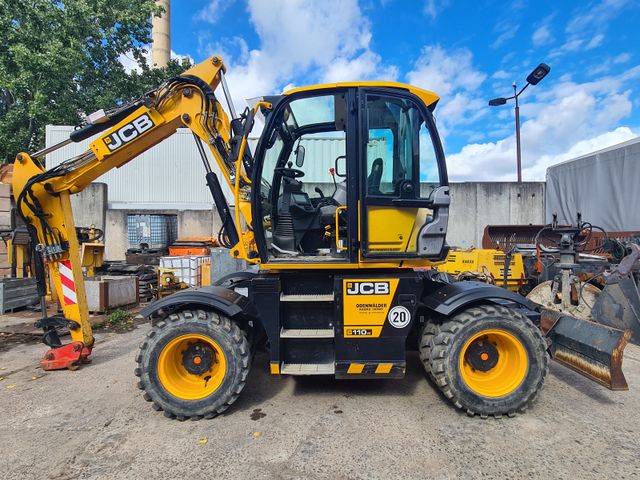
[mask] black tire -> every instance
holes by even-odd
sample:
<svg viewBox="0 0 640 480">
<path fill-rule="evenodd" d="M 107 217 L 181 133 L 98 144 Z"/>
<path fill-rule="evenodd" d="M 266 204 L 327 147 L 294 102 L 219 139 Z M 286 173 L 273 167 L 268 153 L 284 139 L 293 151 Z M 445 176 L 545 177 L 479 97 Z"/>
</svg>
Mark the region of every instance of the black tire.
<svg viewBox="0 0 640 480">
<path fill-rule="evenodd" d="M 431 347 L 432 340 L 440 331 L 439 324 L 430 319 L 429 318 L 424 326 L 420 339 L 419 352 L 419 356 L 427 374 L 431 380 L 435 382 L 430 366 L 431 354 Z"/>
<path fill-rule="evenodd" d="M 470 416 L 479 415 L 484 419 L 491 415 L 498 418 L 503 415 L 512 416 L 519 412 L 523 412 L 532 405 L 543 386 L 548 370 L 548 357 L 544 340 L 539 330 L 527 317 L 516 311 L 498 305 L 485 305 L 467 309 L 439 325 L 438 331 L 434 336 L 433 329 L 425 330 L 421 344 L 429 343 L 429 347 L 421 348 L 421 356 L 429 359 L 425 366 L 441 391 L 453 404 L 456 408 L 464 410 Z M 515 337 L 524 348 L 528 360 L 526 374 L 517 388 L 504 396 L 492 397 L 479 395 L 466 384 L 460 369 L 460 358 L 465 342 L 481 332 L 493 329 L 505 331 Z"/>
<path fill-rule="evenodd" d="M 157 323 L 148 334 L 140 349 L 136 359 L 138 366 L 134 372 L 139 378 L 138 387 L 144 391 L 143 397 L 148 401 L 153 403 L 153 408 L 158 411 L 162 410 L 167 417 L 182 420 L 191 419 L 212 418 L 225 411 L 238 397 L 245 385 L 250 367 L 250 348 L 242 329 L 228 318 L 215 313 L 201 310 L 193 311 L 185 310 L 173 314 Z M 170 394 L 161 383 L 157 369 L 159 356 L 165 346 L 174 339 L 184 334 L 195 334 L 209 337 L 219 346 L 226 360 L 226 372 L 220 386 L 207 397 L 196 400 L 185 400 Z"/>
</svg>

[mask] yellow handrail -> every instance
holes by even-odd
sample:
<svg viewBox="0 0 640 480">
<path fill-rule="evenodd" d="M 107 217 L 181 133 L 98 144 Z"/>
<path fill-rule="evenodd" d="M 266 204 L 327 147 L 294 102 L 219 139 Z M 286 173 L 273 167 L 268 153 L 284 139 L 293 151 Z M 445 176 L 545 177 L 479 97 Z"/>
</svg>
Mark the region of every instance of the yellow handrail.
<svg viewBox="0 0 640 480">
<path fill-rule="evenodd" d="M 343 251 L 348 250 L 348 247 L 343 247 L 340 245 L 339 238 L 339 219 L 340 211 L 344 210 L 345 211 L 347 210 L 347 206 L 340 206 L 336 208 L 335 215 L 335 223 L 336 237 L 335 235 L 336 241 L 336 247 L 337 251 Z"/>
</svg>

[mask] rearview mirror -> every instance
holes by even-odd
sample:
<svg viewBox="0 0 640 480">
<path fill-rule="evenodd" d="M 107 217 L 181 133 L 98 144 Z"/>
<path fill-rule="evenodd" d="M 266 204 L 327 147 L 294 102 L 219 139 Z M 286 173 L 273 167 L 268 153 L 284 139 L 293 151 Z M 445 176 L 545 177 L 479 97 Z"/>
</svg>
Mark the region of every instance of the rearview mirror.
<svg viewBox="0 0 640 480">
<path fill-rule="evenodd" d="M 335 175 L 341 178 L 346 178 L 346 156 L 343 155 L 336 158 L 334 167 L 335 169 Z"/>
<path fill-rule="evenodd" d="M 295 151 L 296 158 L 295 159 L 295 163 L 297 167 L 301 167 L 304 165 L 305 155 L 305 149 L 302 145 L 298 145 Z"/>
</svg>

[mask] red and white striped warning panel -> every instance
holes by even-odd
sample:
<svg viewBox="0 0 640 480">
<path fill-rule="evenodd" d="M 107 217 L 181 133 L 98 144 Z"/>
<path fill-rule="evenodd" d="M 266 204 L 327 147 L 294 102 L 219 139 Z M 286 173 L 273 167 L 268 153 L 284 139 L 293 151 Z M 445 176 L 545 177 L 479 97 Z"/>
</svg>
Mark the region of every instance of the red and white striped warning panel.
<svg viewBox="0 0 640 480">
<path fill-rule="evenodd" d="M 77 299 L 76 288 L 72 270 L 71 263 L 69 260 L 59 261 L 58 264 L 62 287 L 62 292 L 65 305 L 77 305 Z"/>
</svg>

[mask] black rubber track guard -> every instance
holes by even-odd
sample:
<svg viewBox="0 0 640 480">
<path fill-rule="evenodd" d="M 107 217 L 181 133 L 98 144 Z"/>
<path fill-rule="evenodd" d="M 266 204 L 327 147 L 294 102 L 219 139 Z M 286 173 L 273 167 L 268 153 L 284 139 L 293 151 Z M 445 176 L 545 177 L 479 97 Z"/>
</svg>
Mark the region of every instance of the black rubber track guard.
<svg viewBox="0 0 640 480">
<path fill-rule="evenodd" d="M 239 294 L 233 290 L 216 286 L 209 286 L 205 287 L 190 288 L 171 295 L 163 299 L 154 302 L 141 310 L 140 313 L 143 317 L 150 317 L 154 316 L 161 310 L 167 313 L 185 308 L 192 310 L 200 308 L 207 310 L 213 310 L 226 316 L 232 318 L 238 315 L 254 318 L 258 317 L 257 312 L 254 306 L 247 297 Z"/>
<path fill-rule="evenodd" d="M 420 302 L 430 309 L 440 314 L 448 317 L 465 307 L 482 303 L 490 303 L 503 304 L 506 302 L 511 302 L 519 305 L 531 311 L 537 312 L 538 305 L 522 296 L 497 286 L 485 284 L 480 282 L 464 281 L 454 283 L 446 284 L 434 291 L 422 297 Z"/>
</svg>

